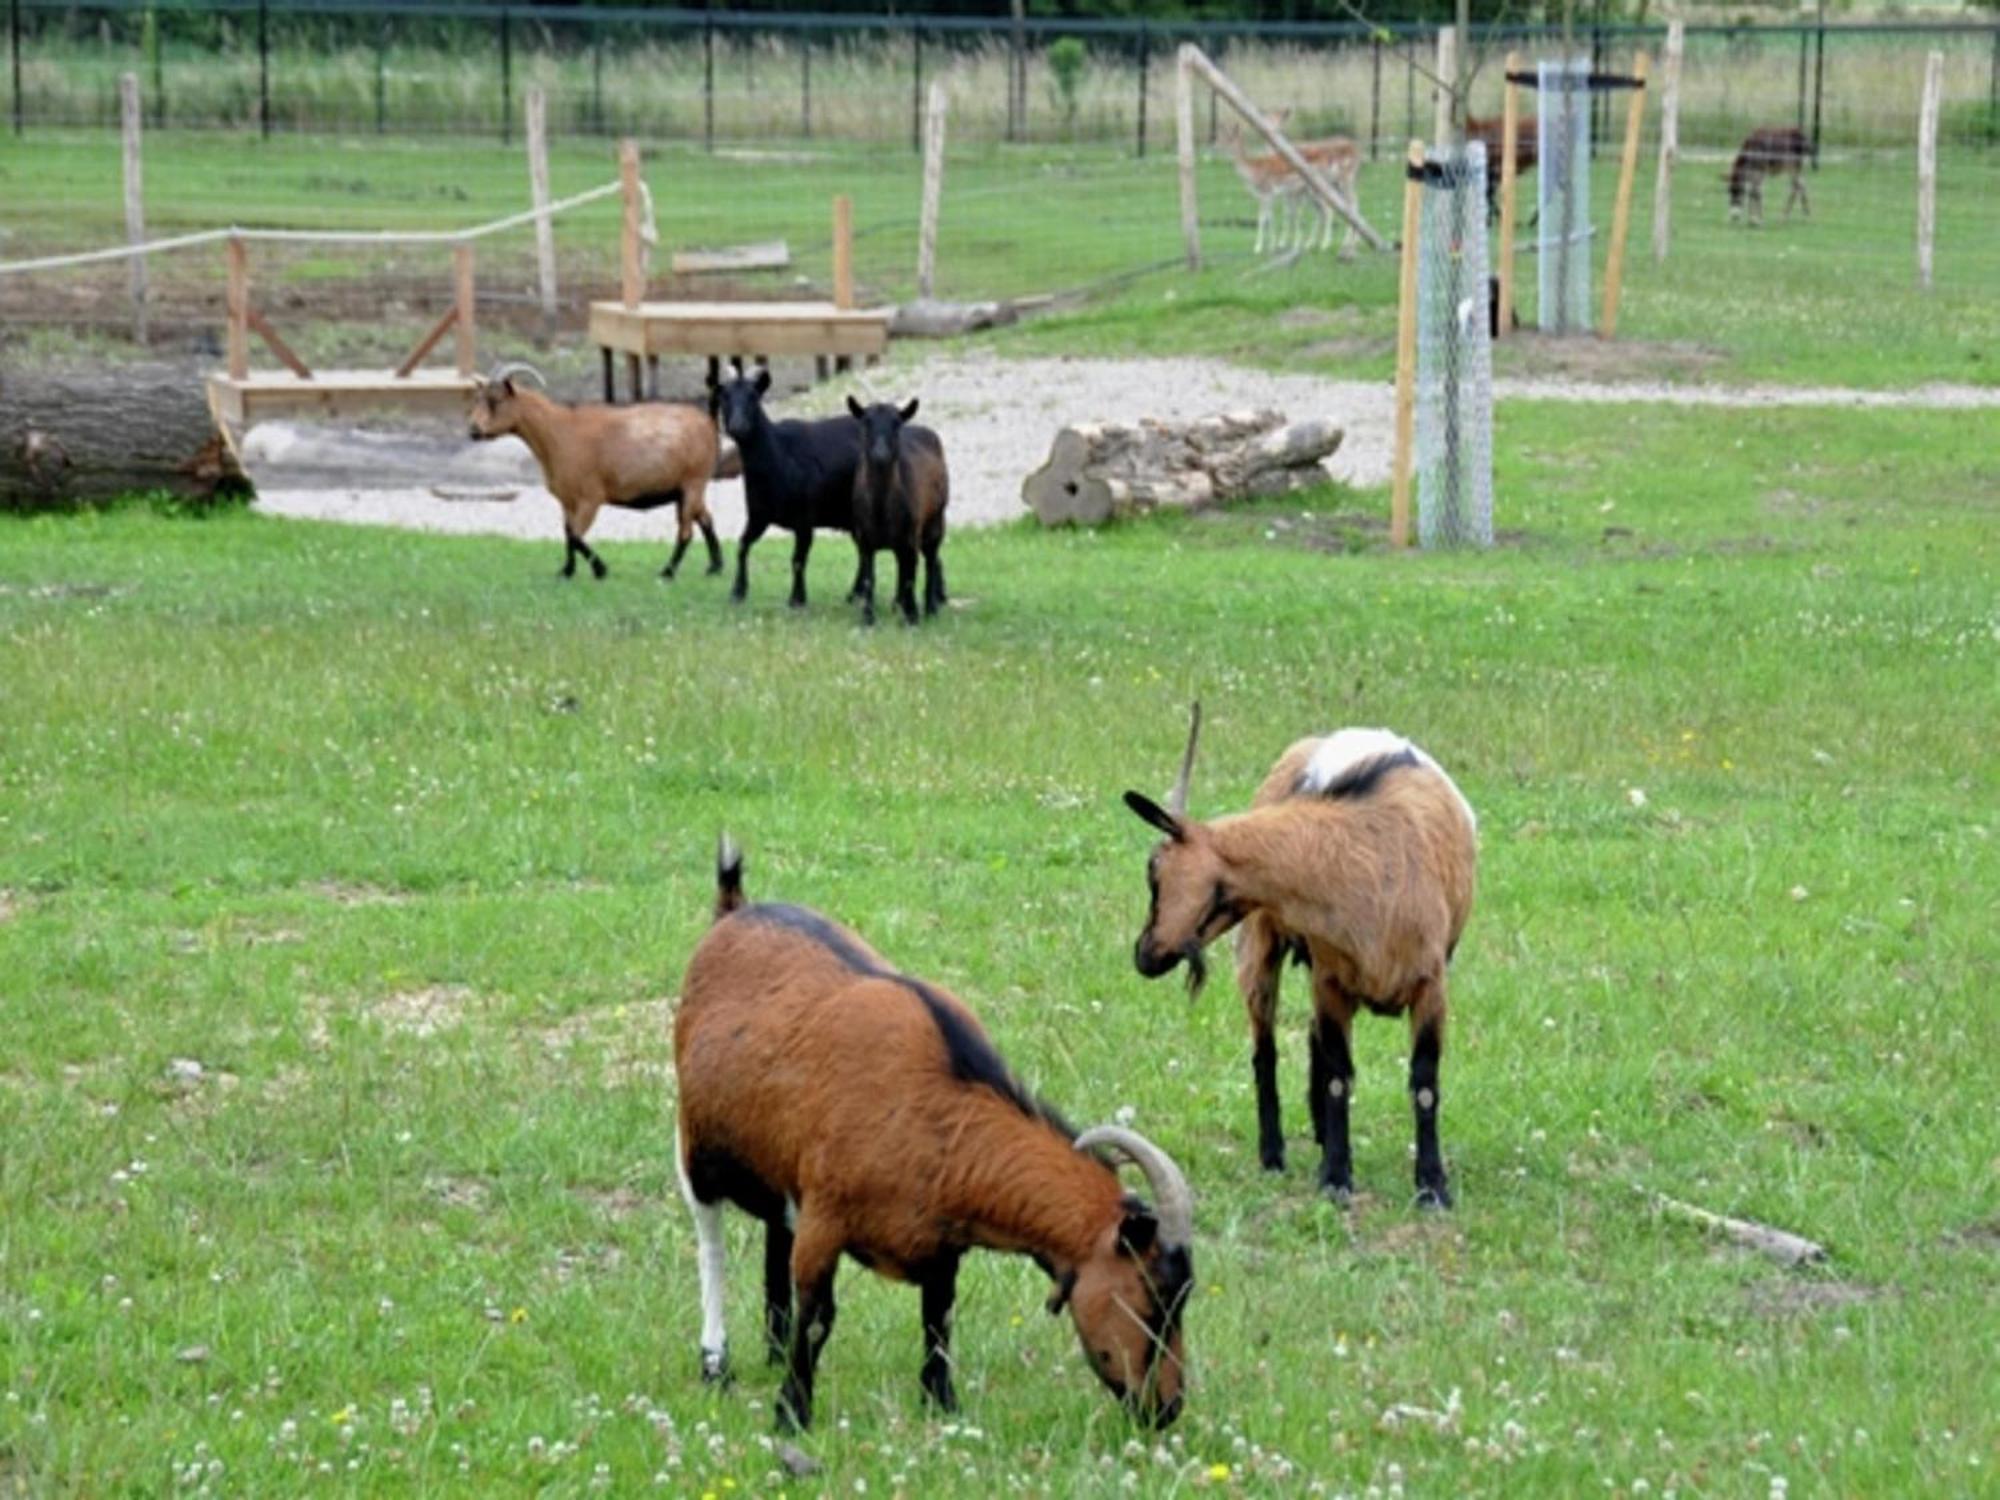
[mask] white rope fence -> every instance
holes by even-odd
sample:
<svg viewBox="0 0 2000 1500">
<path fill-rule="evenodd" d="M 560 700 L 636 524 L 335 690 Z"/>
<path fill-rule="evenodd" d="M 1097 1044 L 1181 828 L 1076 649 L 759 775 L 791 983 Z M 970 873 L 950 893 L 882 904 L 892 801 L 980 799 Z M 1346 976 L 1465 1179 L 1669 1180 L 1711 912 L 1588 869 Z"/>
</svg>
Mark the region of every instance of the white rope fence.
<svg viewBox="0 0 2000 1500">
<path fill-rule="evenodd" d="M 428 230 L 333 231 L 229 228 L 208 230 L 147 242 L 97 250 L 0 263 L 0 275 L 67 268 L 149 255 L 231 240 L 301 244 L 346 245 L 459 245 L 530 223 L 546 213 L 550 217 L 621 192 L 621 184 L 614 181 L 551 204 L 544 210 L 530 209 L 469 228 L 448 231 Z M 658 242 L 651 196 L 641 181 L 641 201 L 643 217 L 642 239 L 649 244 Z"/>
</svg>

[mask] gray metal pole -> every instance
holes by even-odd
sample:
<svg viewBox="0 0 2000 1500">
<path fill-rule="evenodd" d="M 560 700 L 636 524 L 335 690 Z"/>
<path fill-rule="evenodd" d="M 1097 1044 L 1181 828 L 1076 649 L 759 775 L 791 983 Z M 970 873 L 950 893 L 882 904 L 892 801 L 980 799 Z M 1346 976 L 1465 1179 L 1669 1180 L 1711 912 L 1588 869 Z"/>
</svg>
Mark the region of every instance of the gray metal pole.
<svg viewBox="0 0 2000 1500">
<path fill-rule="evenodd" d="M 21 32 L 20 0 L 10 0 L 10 33 L 13 132 L 18 136 L 24 132 L 24 102 L 22 93 Z"/>
<path fill-rule="evenodd" d="M 268 9 L 268 0 L 259 0 L 258 13 L 259 93 L 260 134 L 267 140 L 271 134 L 269 78 Z"/>
</svg>

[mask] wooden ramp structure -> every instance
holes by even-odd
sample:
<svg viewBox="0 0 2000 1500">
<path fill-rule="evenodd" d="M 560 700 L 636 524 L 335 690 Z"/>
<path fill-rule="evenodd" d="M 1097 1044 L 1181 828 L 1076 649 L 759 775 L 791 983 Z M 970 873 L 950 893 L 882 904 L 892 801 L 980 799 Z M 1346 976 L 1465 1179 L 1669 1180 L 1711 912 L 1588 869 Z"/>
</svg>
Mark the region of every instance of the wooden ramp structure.
<svg viewBox="0 0 2000 1500">
<path fill-rule="evenodd" d="M 621 260 L 622 298 L 590 303 L 587 338 L 600 350 L 605 401 L 617 401 L 616 356 L 624 355 L 629 399 L 658 398 L 661 355 L 701 358 L 713 370 L 723 358 L 764 362 L 774 356 L 812 356 L 821 379 L 831 370 L 847 370 L 858 357 L 872 364 L 887 349 L 892 308 L 858 309 L 853 304 L 851 200 L 843 194 L 833 201 L 833 297 L 831 301 L 720 302 L 650 301 L 644 297 L 645 275 L 639 228 L 636 152 L 629 159 L 621 152 L 621 178 L 628 183 Z"/>
</svg>

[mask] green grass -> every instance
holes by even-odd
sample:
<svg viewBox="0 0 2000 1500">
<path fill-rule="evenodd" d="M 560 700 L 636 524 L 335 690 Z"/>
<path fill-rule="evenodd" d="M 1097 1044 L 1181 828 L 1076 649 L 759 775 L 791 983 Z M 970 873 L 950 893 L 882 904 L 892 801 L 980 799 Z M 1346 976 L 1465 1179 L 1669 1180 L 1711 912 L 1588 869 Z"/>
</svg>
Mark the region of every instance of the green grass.
<svg viewBox="0 0 2000 1500">
<path fill-rule="evenodd" d="M 1675 178 L 1674 249 L 1664 269 L 1651 262 L 1650 159 L 1635 209 L 1618 351 L 1588 345 L 1590 375 L 1892 387 L 1933 380 L 2000 384 L 2000 300 L 1990 294 L 2000 263 L 2000 153 L 1948 149 L 1940 170 L 1936 289 L 1926 294 L 1914 284 L 1914 164 L 1908 153 L 1834 155 L 1809 179 L 1815 217 L 1785 223 L 1782 188 L 1772 188 L 1769 227 L 1752 231 L 1727 224 L 1720 161 L 1686 160 Z M 997 336 L 999 346 L 1054 353 L 1202 352 L 1332 374 L 1386 377 L 1392 369 L 1397 276 L 1393 255 L 1366 255 L 1347 265 L 1325 255 L 1277 272 L 1250 260 L 1252 206 L 1222 154 L 1204 162 L 1200 192 L 1209 270 L 1183 271 L 1172 157 L 1136 158 L 1100 147 L 969 150 L 950 164 L 940 232 L 939 294 L 973 298 L 1090 289 L 1083 306 Z M 280 136 L 265 144 L 230 133 L 169 132 L 148 138 L 148 231 L 161 236 L 225 224 L 446 229 L 519 211 L 526 198 L 521 151 L 494 142 Z M 830 284 L 830 196 L 838 189 L 855 199 L 857 276 L 865 299 L 897 300 L 913 293 L 920 171 L 908 152 L 812 143 L 747 158 L 670 146 L 650 149 L 648 168 L 664 249 L 787 238 L 800 276 L 823 289 Z M 252 276 L 278 322 L 312 360 L 381 360 L 404 353 L 449 294 L 445 248 L 381 252 L 257 247 Z M 0 139 L 9 256 L 114 243 L 123 237 L 116 139 L 102 133 Z M 96 313 L 123 329 L 124 269 L 114 266 L 0 281 L 0 308 L 28 326 Z M 615 282 L 618 205 L 606 200 L 560 220 L 557 237 L 566 295 L 607 294 Z M 199 250 L 156 261 L 154 298 L 221 321 L 222 256 Z M 525 229 L 481 243 L 478 274 L 485 293 L 526 304 L 532 285 L 532 235 Z M 552 153 L 553 193 L 565 196 L 612 179 L 610 145 L 567 138 Z M 1362 173 L 1363 211 L 1388 235 L 1400 226 L 1400 175 L 1385 159 Z M 1566 356 L 1528 342 L 1500 346 L 1498 373 L 1535 372 Z M 1603 160 L 1592 187 L 1599 231 L 1607 231 L 1616 164 Z M 1533 320 L 1534 258 L 1518 259 L 1523 317 Z M 780 276 L 722 293 L 781 296 L 793 288 Z"/>
<path fill-rule="evenodd" d="M 607 583 L 557 585 L 544 547 L 225 517 L 175 522 L 138 511 L 5 523 L 0 561 L 0 1381 L 0 1492 L 111 1493 L 390 1493 L 635 1492 L 660 1474 L 675 1494 L 1260 1491 L 1757 1495 L 1986 1493 L 2000 1451 L 1990 1353 L 1996 1306 L 1995 948 L 1998 473 L 1986 416 L 1520 407 L 1503 408 L 1498 484 L 1509 543 L 1485 555 L 1389 556 L 1367 540 L 1384 498 L 1329 490 L 1254 511 L 1067 535 L 1014 528 L 952 539 L 953 612 L 929 629 L 860 632 L 838 602 L 845 548 L 823 544 L 809 613 L 787 613 L 768 549 L 743 611 L 710 579 L 653 582 L 651 549 L 610 545 Z M 746 842 L 752 893 L 817 904 L 974 1004 L 1015 1066 L 1082 1122 L 1127 1107 L 1185 1166 L 1200 1195 L 1190 1410 L 1164 1441 L 1131 1431 L 1096 1389 L 1027 1263 L 975 1258 L 957 1324 L 964 1418 L 941 1424 L 919 1406 L 915 1296 L 849 1268 L 809 1449 L 826 1473 L 794 1486 L 765 1447 L 776 1380 L 749 1358 L 732 1392 L 698 1385 L 692 1235 L 671 1183 L 670 996 L 705 920 L 718 827 Z M 1315 1200 L 1301 1108 L 1304 999 L 1288 981 L 1283 1070 L 1291 1170 L 1257 1170 L 1245 1030 L 1225 976 L 1196 1004 L 1131 972 L 1148 837 L 1117 796 L 1170 778 L 1189 696 L 1210 715 L 1195 810 L 1238 808 L 1289 738 L 1340 723 L 1394 724 L 1450 765 L 1483 817 L 1482 893 L 1455 967 L 1443 1131 L 1460 1207 L 1441 1218 L 1411 1210 L 1402 1027 L 1358 1028 L 1357 1207 L 1345 1215 Z M 1644 1212 L 1634 1183 L 1809 1234 L 1832 1247 L 1828 1268 L 1788 1273 Z M 729 1319 L 739 1351 L 755 1350 L 754 1247 L 735 1220 Z M 1443 1408 L 1460 1403 L 1445 1432 L 1394 1407 Z"/>
</svg>

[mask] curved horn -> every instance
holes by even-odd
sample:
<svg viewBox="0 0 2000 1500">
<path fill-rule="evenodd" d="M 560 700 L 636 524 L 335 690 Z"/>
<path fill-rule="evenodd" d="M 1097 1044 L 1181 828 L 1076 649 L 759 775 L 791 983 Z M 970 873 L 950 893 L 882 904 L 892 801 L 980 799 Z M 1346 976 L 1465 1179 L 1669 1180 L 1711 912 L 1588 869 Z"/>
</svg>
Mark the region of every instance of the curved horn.
<svg viewBox="0 0 2000 1500">
<path fill-rule="evenodd" d="M 521 361 L 509 361 L 498 365 L 486 379 L 487 384 L 496 385 L 513 374 L 520 373 L 531 377 L 536 384 L 546 391 L 548 383 L 541 373 L 533 366 Z"/>
<path fill-rule="evenodd" d="M 1081 1152 L 1104 1146 L 1122 1154 L 1142 1170 L 1155 1197 L 1161 1239 L 1166 1245 L 1185 1248 L 1191 1245 L 1193 1198 L 1187 1180 L 1169 1156 L 1138 1133 L 1120 1126 L 1097 1126 L 1083 1132 L 1073 1144 Z"/>
<path fill-rule="evenodd" d="M 1186 816 L 1186 807 L 1201 720 L 1201 709 L 1198 700 L 1191 705 L 1190 727 L 1187 744 L 1177 780 L 1169 795 L 1168 810 L 1178 818 Z"/>
</svg>

